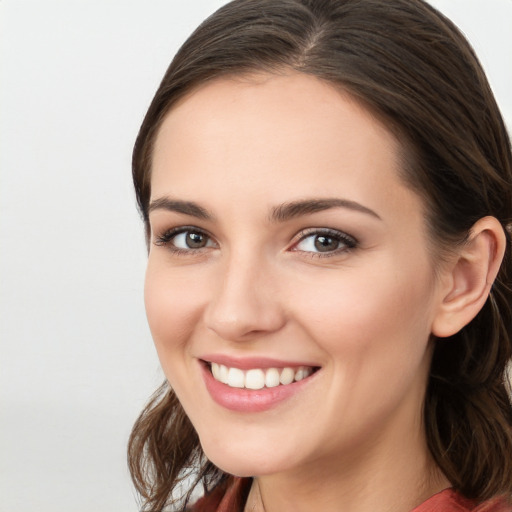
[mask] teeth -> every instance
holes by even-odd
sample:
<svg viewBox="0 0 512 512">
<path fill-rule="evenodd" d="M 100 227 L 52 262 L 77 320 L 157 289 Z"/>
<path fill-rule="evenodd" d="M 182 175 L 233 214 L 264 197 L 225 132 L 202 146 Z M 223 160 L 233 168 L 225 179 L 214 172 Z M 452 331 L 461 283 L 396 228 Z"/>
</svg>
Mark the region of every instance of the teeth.
<svg viewBox="0 0 512 512">
<path fill-rule="evenodd" d="M 279 371 L 275 368 L 271 368 L 267 370 L 265 377 L 265 386 L 269 388 L 278 386 L 280 383 L 280 376 Z"/>
<path fill-rule="evenodd" d="M 211 368 L 212 373 L 216 381 L 221 381 L 220 374 L 220 365 L 216 364 L 217 363 L 212 363 Z"/>
<path fill-rule="evenodd" d="M 245 386 L 245 376 L 244 371 L 237 368 L 229 368 L 227 380 L 227 384 L 231 387 L 242 388 Z"/>
<path fill-rule="evenodd" d="M 295 381 L 299 381 L 311 375 L 312 373 L 312 368 L 304 367 L 298 370 L 295 374 Z"/>
<path fill-rule="evenodd" d="M 288 367 L 287 367 L 282 370 L 280 377 L 280 383 L 283 385 L 287 385 L 293 382 L 295 377 L 295 373 L 293 369 Z"/>
<path fill-rule="evenodd" d="M 228 382 L 228 369 L 226 366 L 222 365 L 220 365 L 219 370 L 219 379 L 221 383 L 227 384 Z"/>
<path fill-rule="evenodd" d="M 252 369 L 246 372 L 245 379 L 245 387 L 249 389 L 262 389 L 265 385 L 265 375 L 262 369 Z"/>
<path fill-rule="evenodd" d="M 234 388 L 245 388 L 254 390 L 258 390 L 265 387 L 269 388 L 281 385 L 287 385 L 304 379 L 313 373 L 313 367 L 301 367 L 295 368 L 287 367 L 280 369 L 276 368 L 260 369 L 251 369 L 246 371 L 232 367 L 231 368 L 224 365 L 212 362 L 211 367 L 212 375 L 216 380 Z"/>
<path fill-rule="evenodd" d="M 295 381 L 299 381 L 303 379 L 304 377 L 304 371 L 303 369 L 299 369 L 295 374 Z"/>
</svg>

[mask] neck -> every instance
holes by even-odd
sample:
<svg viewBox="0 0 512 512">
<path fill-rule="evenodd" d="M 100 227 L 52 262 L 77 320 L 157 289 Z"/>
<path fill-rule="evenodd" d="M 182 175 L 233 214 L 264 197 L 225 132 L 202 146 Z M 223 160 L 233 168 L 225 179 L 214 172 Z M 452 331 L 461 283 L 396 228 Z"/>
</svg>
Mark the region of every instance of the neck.
<svg viewBox="0 0 512 512">
<path fill-rule="evenodd" d="M 324 459 L 311 462 L 307 467 L 277 474 L 255 477 L 244 512 L 308 512 L 312 510 L 327 512 L 408 512 L 436 493 L 451 485 L 431 458 L 427 447 L 423 429 L 409 425 L 407 429 L 397 429 L 394 423 L 387 432 L 383 432 L 376 438 L 342 456 L 338 454 L 330 460 Z M 416 436 L 411 436 L 411 432 L 421 432 Z"/>
<path fill-rule="evenodd" d="M 355 479 L 348 479 L 342 482 L 325 481 L 319 482 L 315 480 L 315 485 L 312 478 L 302 484 L 284 480 L 271 482 L 264 478 L 255 479 L 250 491 L 245 512 L 309 512 L 313 510 L 321 510 L 325 512 L 381 512 L 409 512 L 433 495 L 451 486 L 445 477 L 436 468 L 436 474 L 430 473 L 423 482 L 414 479 L 412 484 L 399 480 L 391 484 L 385 482 L 383 478 L 370 479 L 363 485 Z M 355 486 L 351 488 L 349 482 L 354 482 Z"/>
</svg>

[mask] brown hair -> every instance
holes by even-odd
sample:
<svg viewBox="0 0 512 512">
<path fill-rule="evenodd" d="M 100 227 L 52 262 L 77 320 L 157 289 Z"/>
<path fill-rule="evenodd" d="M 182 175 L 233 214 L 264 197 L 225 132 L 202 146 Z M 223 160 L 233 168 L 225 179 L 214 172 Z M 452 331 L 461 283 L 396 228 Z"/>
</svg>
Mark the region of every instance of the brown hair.
<svg viewBox="0 0 512 512">
<path fill-rule="evenodd" d="M 474 320 L 453 337 L 437 341 L 423 412 L 429 447 L 433 457 L 454 487 L 467 497 L 482 500 L 498 495 L 512 496 L 512 411 L 506 367 L 512 356 L 512 312 L 510 223 L 512 218 L 512 155 L 507 132 L 482 68 L 467 41 L 451 22 L 422 0 L 236 0 L 224 6 L 204 22 L 182 46 L 167 71 L 142 124 L 133 152 L 133 177 L 138 202 L 147 230 L 153 143 L 163 119 L 175 103 L 199 85 L 218 77 L 255 71 L 279 72 L 290 69 L 318 77 L 347 91 L 381 118 L 401 141 L 404 155 L 403 176 L 407 183 L 424 198 L 433 246 L 448 247 L 465 239 L 476 220 L 489 215 L 496 217 L 504 227 L 508 243 L 505 258 L 486 304 Z M 227 476 L 205 459 L 195 432 L 172 390 L 165 383 L 156 393 L 135 424 L 129 443 L 129 464 L 134 482 L 145 502 L 146 510 L 161 510 L 186 474 L 195 474 L 208 490 Z"/>
</svg>

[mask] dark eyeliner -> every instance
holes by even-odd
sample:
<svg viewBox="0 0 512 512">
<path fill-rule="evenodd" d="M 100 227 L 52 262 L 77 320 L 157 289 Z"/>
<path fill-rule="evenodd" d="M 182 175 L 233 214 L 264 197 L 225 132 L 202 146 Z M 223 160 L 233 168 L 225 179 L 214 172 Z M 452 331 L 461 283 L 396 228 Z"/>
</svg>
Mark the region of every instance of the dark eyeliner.
<svg viewBox="0 0 512 512">
<path fill-rule="evenodd" d="M 300 237 L 297 242 L 294 243 L 294 247 L 307 238 L 313 236 L 328 236 L 342 243 L 346 247 L 339 248 L 335 250 L 326 252 L 301 251 L 300 249 L 296 249 L 297 252 L 301 252 L 311 258 L 324 258 L 333 257 L 350 251 L 357 248 L 359 244 L 358 240 L 354 237 L 344 232 L 330 228 L 309 228 L 304 230 L 300 233 Z"/>
<path fill-rule="evenodd" d="M 167 230 L 162 234 L 158 236 L 156 236 L 153 243 L 157 246 L 164 246 L 170 242 L 175 236 L 182 233 L 191 228 L 183 227 L 174 228 Z"/>
<path fill-rule="evenodd" d="M 157 246 L 166 246 L 171 242 L 173 238 L 180 234 L 187 232 L 192 232 L 200 234 L 206 237 L 211 238 L 209 234 L 203 230 L 194 226 L 180 226 L 178 227 L 172 228 L 165 231 L 160 235 L 156 236 L 153 243 Z M 173 247 L 173 251 L 177 252 L 181 251 L 188 252 L 188 250 Z M 190 250 L 193 251 L 192 247 Z"/>
</svg>

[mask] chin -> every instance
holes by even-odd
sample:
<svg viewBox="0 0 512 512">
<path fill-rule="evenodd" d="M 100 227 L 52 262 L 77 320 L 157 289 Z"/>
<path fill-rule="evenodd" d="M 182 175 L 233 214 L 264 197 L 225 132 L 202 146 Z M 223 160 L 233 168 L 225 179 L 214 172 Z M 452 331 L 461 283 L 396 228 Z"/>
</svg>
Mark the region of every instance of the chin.
<svg viewBox="0 0 512 512">
<path fill-rule="evenodd" d="M 228 446 L 223 445 L 219 443 L 205 441 L 201 440 L 201 445 L 206 456 L 213 464 L 226 473 L 241 477 L 249 477 L 260 476 L 277 473 L 287 469 L 290 464 L 290 456 L 283 454 L 276 453 L 276 450 L 269 446 L 259 447 L 250 447 L 246 445 L 241 447 L 235 444 Z"/>
</svg>

